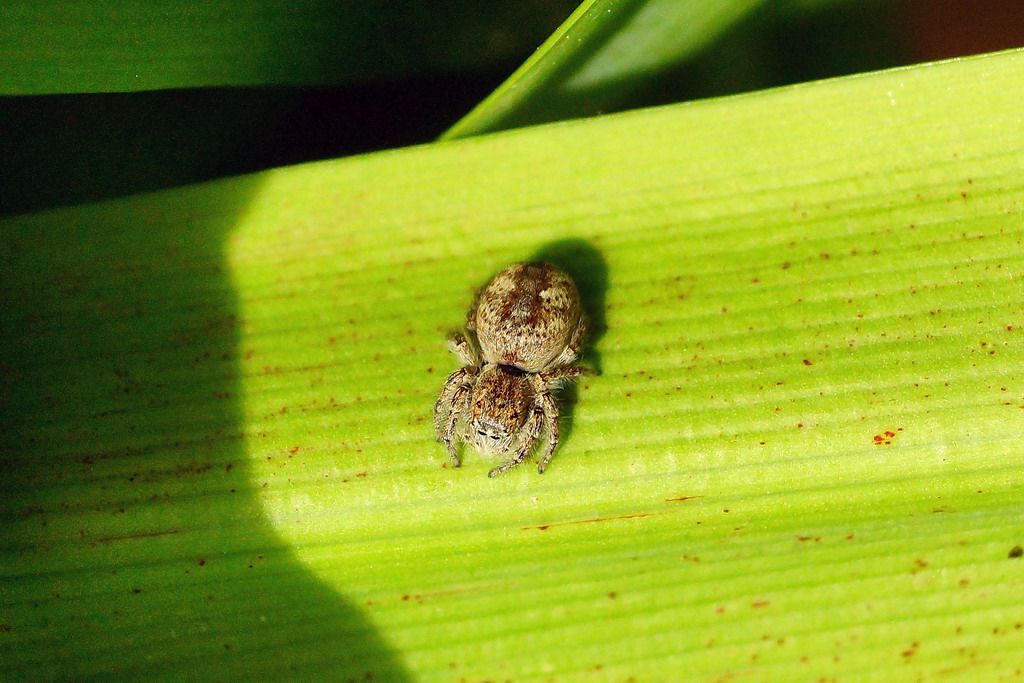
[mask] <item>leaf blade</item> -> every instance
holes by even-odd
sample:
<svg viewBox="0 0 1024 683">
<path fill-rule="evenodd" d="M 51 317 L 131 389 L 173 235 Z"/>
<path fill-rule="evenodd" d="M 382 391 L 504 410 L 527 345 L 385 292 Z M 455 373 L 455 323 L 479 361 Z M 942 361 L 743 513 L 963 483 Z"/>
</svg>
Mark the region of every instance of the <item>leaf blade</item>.
<svg viewBox="0 0 1024 683">
<path fill-rule="evenodd" d="M 456 139 L 504 129 L 593 115 L 615 109 L 662 72 L 696 53 L 745 15 L 760 6 L 760 0 L 733 0 L 713 4 L 670 0 L 588 0 L 583 2 L 529 59 L 497 89 L 444 134 L 443 139 Z"/>
<path fill-rule="evenodd" d="M 805 676 L 990 678 L 1016 670 L 1021 647 L 1014 545 L 1019 545 L 1020 331 L 1021 216 L 1019 79 L 1023 53 L 1015 52 L 270 172 L 259 176 L 3 222 L 5 234 L 20 235 L 18 280 L 4 290 L 32 302 L 33 291 L 67 314 L 33 317 L 31 308 L 2 329 L 35 364 L 5 348 L 2 367 L 14 369 L 22 420 L 13 478 L 19 508 L 5 509 L 4 549 L 33 550 L 14 566 L 23 582 L 1 597 L 20 645 L 4 657 L 25 672 L 74 627 L 40 622 L 33 600 L 50 616 L 66 614 L 35 568 L 54 563 L 66 572 L 62 594 L 86 601 L 114 636 L 75 639 L 65 661 L 90 674 L 155 672 L 129 646 L 157 641 L 170 623 L 197 628 L 160 649 L 160 661 L 174 666 L 201 644 L 203 671 L 290 673 L 280 660 L 351 673 L 343 633 L 355 624 L 400 673 L 419 679 L 500 676 L 522 679 L 749 675 L 779 680 Z M 452 361 L 443 350 L 444 332 L 461 319 L 474 287 L 510 261 L 549 254 L 607 272 L 584 288 L 588 298 L 604 301 L 606 331 L 595 341 L 604 374 L 581 383 L 569 437 L 543 478 L 526 468 L 492 481 L 478 455 L 454 472 L 430 433 L 429 408 Z M 117 497 L 165 491 L 167 484 L 127 482 L 136 465 L 183 465 L 204 452 L 202 443 L 99 461 L 55 482 L 43 456 L 82 458 L 80 439 L 107 442 L 88 415 L 139 406 L 116 392 L 126 380 L 66 364 L 44 373 L 48 347 L 30 332 L 41 326 L 60 339 L 59 320 L 118 320 L 132 308 L 103 313 L 138 273 L 167 267 L 184 291 L 157 286 L 142 299 L 142 312 L 165 322 L 126 360 L 104 358 L 102 342 L 126 336 L 114 326 L 62 345 L 66 354 L 85 348 L 112 367 L 126 363 L 146 395 L 186 405 L 144 423 L 154 430 L 200 425 L 219 400 L 235 409 L 236 445 L 207 444 L 218 465 L 234 462 L 246 505 L 204 509 L 222 482 L 201 471 L 171 487 L 166 518 L 193 520 L 192 546 L 159 536 L 84 564 L 93 549 L 74 541 L 78 528 L 145 529 L 146 505 L 116 514 Z M 182 563 L 215 540 L 231 550 L 217 561 L 226 593 L 216 625 L 227 635 L 251 624 L 247 648 L 219 656 L 200 630 L 203 611 L 114 614 L 86 597 L 100 568 L 125 567 L 91 591 L 106 598 L 134 578 L 165 589 L 156 606 L 204 595 Z M 167 236 L 118 260 L 102 287 L 75 290 L 75 276 L 115 238 L 131 244 L 140 224 Z M 261 627 L 247 588 L 271 588 L 280 575 L 294 588 L 262 604 L 280 610 L 280 628 Z M 230 214 L 207 246 L 175 255 L 179 226 L 202 226 L 221 211 Z M 188 306 L 159 313 L 179 296 L 198 302 L 226 286 L 233 321 Z M 37 424 L 48 390 L 71 376 L 63 420 Z M 205 339 L 228 335 L 229 369 L 201 356 Z M 340 595 L 356 619 L 321 619 L 316 603 Z M 233 377 L 234 400 L 206 394 L 218 371 Z M 179 354 L 158 343 L 175 330 L 194 343 Z M 147 445 L 154 436 L 124 428 L 117 446 Z M 251 182 L 235 216 L 216 203 Z M 261 583 L 257 578 L 276 547 L 289 554 Z M 64 485 L 84 503 L 71 514 L 59 506 Z"/>
<path fill-rule="evenodd" d="M 369 9 L 364 3 L 266 0 L 256 3 L 233 0 L 210 5 L 170 0 L 141 4 L 102 0 L 95 2 L 47 3 L 11 0 L 0 18 L 0 59 L 4 65 L 0 79 L 0 95 L 133 91 L 218 86 L 314 85 L 358 83 L 376 79 L 395 80 L 432 72 L 455 71 L 499 65 L 529 48 L 565 8 L 565 3 L 514 3 L 496 10 L 470 2 L 418 3 Z M 423 29 L 443 23 L 445 32 Z"/>
</svg>

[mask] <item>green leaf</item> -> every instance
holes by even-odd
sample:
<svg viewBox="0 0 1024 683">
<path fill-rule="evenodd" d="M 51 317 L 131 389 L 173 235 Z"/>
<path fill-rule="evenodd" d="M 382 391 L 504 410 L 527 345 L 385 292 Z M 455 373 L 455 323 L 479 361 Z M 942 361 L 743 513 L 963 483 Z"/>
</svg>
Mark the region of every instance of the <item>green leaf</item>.
<svg viewBox="0 0 1024 683">
<path fill-rule="evenodd" d="M 1020 436 L 1024 390 L 1022 118 L 1023 55 L 1020 51 L 305 166 L 4 221 L 0 374 L 3 384 L 0 658 L 6 679 L 181 679 L 572 680 L 759 679 L 997 680 L 1022 666 Z M 431 433 L 431 405 L 454 361 L 443 348 L 444 334 L 462 320 L 473 290 L 504 265 L 540 255 L 573 271 L 600 325 L 588 358 L 603 374 L 583 381 L 566 413 L 570 430 L 545 476 L 526 466 L 490 481 L 484 457 L 470 453 L 455 471 Z"/>
<path fill-rule="evenodd" d="M 451 139 L 557 120 L 592 115 L 620 107 L 630 97 L 668 69 L 691 57 L 745 15 L 761 5 L 762 0 L 729 0 L 710 3 L 697 0 L 585 0 L 554 34 L 508 79 L 493 93 L 452 127 L 443 137 Z"/>
<path fill-rule="evenodd" d="M 0 17 L 0 95 L 127 91 L 222 86 L 347 84 L 375 79 L 397 79 L 433 72 L 496 67 L 532 48 L 571 7 L 573 3 L 528 0 L 492 6 L 470 0 L 400 3 L 329 2 L 325 0 L 221 0 L 213 4 L 176 0 L 137 2 L 102 0 L 59 2 L 50 0 L 8 0 Z"/>
</svg>

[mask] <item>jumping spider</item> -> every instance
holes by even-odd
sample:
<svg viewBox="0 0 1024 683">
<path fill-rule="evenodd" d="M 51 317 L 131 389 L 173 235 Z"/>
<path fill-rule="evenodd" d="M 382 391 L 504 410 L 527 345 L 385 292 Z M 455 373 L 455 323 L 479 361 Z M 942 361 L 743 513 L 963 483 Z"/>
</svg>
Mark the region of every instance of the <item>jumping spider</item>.
<svg viewBox="0 0 1024 683">
<path fill-rule="evenodd" d="M 496 275 L 477 295 L 467 314 L 466 327 L 469 335 L 456 334 L 449 338 L 449 347 L 464 366 L 449 376 L 434 407 L 434 424 L 438 442 L 444 442 L 454 466 L 460 465 L 457 449 L 460 440 L 470 443 L 479 451 L 500 456 L 510 454 L 510 459 L 489 471 L 490 478 L 507 471 L 525 460 L 544 430 L 548 439 L 538 463 L 538 472 L 543 474 L 559 441 L 558 406 L 551 391 L 560 385 L 589 371 L 574 364 L 587 332 L 587 319 L 581 308 L 579 293 L 572 279 L 557 267 L 543 262 L 513 264 Z"/>
</svg>

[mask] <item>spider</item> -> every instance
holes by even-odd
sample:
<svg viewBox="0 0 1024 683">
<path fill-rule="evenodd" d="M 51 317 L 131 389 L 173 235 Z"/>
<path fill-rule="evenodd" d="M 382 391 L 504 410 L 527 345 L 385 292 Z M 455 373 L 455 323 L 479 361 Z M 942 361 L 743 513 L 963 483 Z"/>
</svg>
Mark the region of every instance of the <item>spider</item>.
<svg viewBox="0 0 1024 683">
<path fill-rule="evenodd" d="M 590 371 L 575 364 L 587 331 L 587 319 L 581 307 L 579 293 L 570 276 L 546 262 L 516 263 L 498 273 L 476 296 L 467 314 L 466 329 L 469 335 L 455 334 L 449 338 L 449 347 L 463 366 L 448 377 L 434 408 L 434 424 L 438 442 L 444 443 L 454 466 L 459 467 L 458 443 L 467 441 L 479 451 L 510 458 L 489 471 L 491 478 L 523 463 L 544 431 L 548 437 L 538 464 L 538 473 L 545 472 L 559 441 L 558 406 L 552 392 L 562 384 Z"/>
</svg>

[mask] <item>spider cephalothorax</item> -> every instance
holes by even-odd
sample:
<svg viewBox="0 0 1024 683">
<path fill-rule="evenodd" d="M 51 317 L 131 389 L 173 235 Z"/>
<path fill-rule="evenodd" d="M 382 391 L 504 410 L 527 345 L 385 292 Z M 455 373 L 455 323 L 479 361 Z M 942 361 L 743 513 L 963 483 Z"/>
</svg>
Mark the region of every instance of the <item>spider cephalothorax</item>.
<svg viewBox="0 0 1024 683">
<path fill-rule="evenodd" d="M 545 471 L 559 440 L 558 407 L 552 392 L 560 383 L 582 375 L 586 371 L 575 364 L 588 327 L 577 288 L 569 276 L 550 263 L 517 263 L 500 272 L 479 292 L 467 315 L 466 327 L 469 335 L 455 334 L 448 344 L 464 366 L 449 377 L 434 407 L 434 422 L 438 440 L 445 444 L 455 467 L 460 464 L 457 447 L 461 440 L 472 444 L 478 451 L 511 457 L 490 471 L 491 478 L 525 461 L 543 431 L 548 435 L 537 471 Z"/>
</svg>

